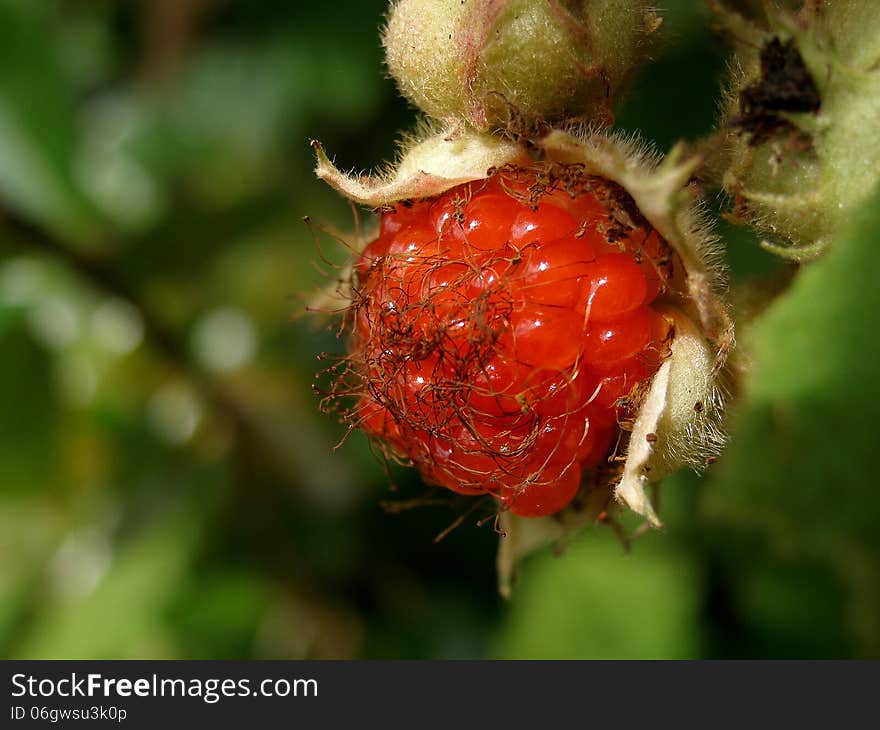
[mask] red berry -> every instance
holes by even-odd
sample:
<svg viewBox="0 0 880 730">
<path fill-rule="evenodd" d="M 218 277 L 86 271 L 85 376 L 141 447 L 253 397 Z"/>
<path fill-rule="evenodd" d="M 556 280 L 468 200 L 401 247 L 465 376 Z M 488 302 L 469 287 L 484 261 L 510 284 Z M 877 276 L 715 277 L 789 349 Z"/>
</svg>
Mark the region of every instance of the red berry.
<svg viewBox="0 0 880 730">
<path fill-rule="evenodd" d="M 406 453 L 406 447 L 402 431 L 390 412 L 367 395 L 361 399 L 358 406 L 352 412 L 355 417 L 355 424 L 366 432 L 376 437 L 381 441 L 400 453 Z"/>
<path fill-rule="evenodd" d="M 616 318 L 634 310 L 645 302 L 648 288 L 644 272 L 629 254 L 622 253 L 612 253 L 599 256 L 591 270 L 591 276 L 583 291 L 579 304 L 587 313 L 588 318 L 592 321 L 603 321 Z"/>
<path fill-rule="evenodd" d="M 514 514 L 527 517 L 536 517 L 554 514 L 568 505 L 576 495 L 580 487 L 582 468 L 578 463 L 572 463 L 558 473 L 546 468 L 537 481 L 526 481 L 517 487 L 504 490 L 502 500 Z"/>
<path fill-rule="evenodd" d="M 569 237 L 550 241 L 545 244 L 536 243 L 526 247 L 522 254 L 523 258 L 521 284 L 523 295 L 529 302 L 561 307 L 575 308 L 591 281 L 597 277 L 595 263 L 596 257 L 594 248 L 588 240 Z"/>
<path fill-rule="evenodd" d="M 466 494 L 489 494 L 514 513 L 526 516 L 550 515 L 566 506 L 578 491 L 583 473 L 606 464 L 641 385 L 656 372 L 664 356 L 668 324 L 651 306 L 672 275 L 673 256 L 663 239 L 644 222 L 623 226 L 607 206 L 622 193 L 609 182 L 585 177 L 570 190 L 537 171 L 506 171 L 487 180 L 460 185 L 435 199 L 397 206 L 382 213 L 380 233 L 355 262 L 351 370 L 362 392 L 351 421 L 417 467 L 427 481 Z"/>
<path fill-rule="evenodd" d="M 424 219 L 425 210 L 427 206 L 425 203 L 416 203 L 414 204 L 398 204 L 382 215 L 380 223 L 380 238 L 386 238 L 389 236 L 393 236 L 406 226 L 412 223 L 421 224 Z"/>
<path fill-rule="evenodd" d="M 588 324 L 583 334 L 583 352 L 582 361 L 587 364 L 613 364 L 634 356 L 651 343 L 656 326 L 656 320 L 659 316 L 647 307 L 640 307 L 634 311 L 617 318 Z"/>
<path fill-rule="evenodd" d="M 538 369 L 497 354 L 483 365 L 474 375 L 468 394 L 467 406 L 477 418 L 496 418 L 537 411 L 561 390 L 565 389 L 566 381 L 565 375 L 557 371 Z"/>
<path fill-rule="evenodd" d="M 564 236 L 571 236 L 577 228 L 573 217 L 560 207 L 550 204 L 541 204 L 534 210 L 528 209 L 519 211 L 514 218 L 511 228 L 511 241 L 516 244 L 526 244 L 532 242 L 549 242 Z"/>
<path fill-rule="evenodd" d="M 511 240 L 512 217 L 516 216 L 521 207 L 518 201 L 502 192 L 487 192 L 473 197 L 464 208 L 464 218 L 461 227 L 461 234 L 467 244 L 475 249 L 486 251 L 494 251 Z"/>
<path fill-rule="evenodd" d="M 541 308 L 527 307 L 510 315 L 510 328 L 504 333 L 500 343 L 502 348 L 513 355 L 517 362 L 536 367 L 560 370 L 574 363 L 582 350 L 584 339 L 584 319 L 574 309 L 560 308 Z"/>
</svg>

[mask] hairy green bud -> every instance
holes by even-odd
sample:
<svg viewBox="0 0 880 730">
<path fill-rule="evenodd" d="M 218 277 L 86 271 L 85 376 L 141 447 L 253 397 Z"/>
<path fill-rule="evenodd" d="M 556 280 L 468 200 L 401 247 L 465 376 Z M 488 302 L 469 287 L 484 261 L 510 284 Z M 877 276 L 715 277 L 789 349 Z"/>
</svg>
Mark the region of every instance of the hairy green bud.
<svg viewBox="0 0 880 730">
<path fill-rule="evenodd" d="M 403 95 L 428 115 L 448 123 L 463 122 L 480 131 L 499 131 L 520 125 L 527 130 L 534 124 L 556 124 L 575 119 L 610 125 L 613 105 L 646 55 L 661 19 L 643 0 L 399 0 L 393 5 L 383 38 L 388 66 Z"/>
<path fill-rule="evenodd" d="M 839 0 L 805 3 L 796 13 L 768 5 L 756 18 L 746 18 L 714 3 L 736 44 L 735 68 L 722 131 L 724 155 L 719 171 L 724 189 L 734 198 L 734 217 L 770 235 L 765 247 L 788 258 L 804 261 L 821 254 L 838 235 L 853 210 L 870 194 L 880 180 L 880 16 L 875 0 Z"/>
</svg>

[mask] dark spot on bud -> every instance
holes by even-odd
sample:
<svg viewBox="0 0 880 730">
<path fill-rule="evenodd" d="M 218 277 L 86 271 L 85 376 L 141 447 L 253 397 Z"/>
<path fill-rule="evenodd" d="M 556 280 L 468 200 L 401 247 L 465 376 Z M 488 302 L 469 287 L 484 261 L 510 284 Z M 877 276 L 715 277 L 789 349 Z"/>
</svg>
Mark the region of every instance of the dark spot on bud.
<svg viewBox="0 0 880 730">
<path fill-rule="evenodd" d="M 731 124 L 749 134 L 749 144 L 755 147 L 782 133 L 798 132 L 795 126 L 779 114 L 784 112 L 793 113 L 817 113 L 821 106 L 821 97 L 818 89 L 793 39 L 783 43 L 777 36 L 764 45 L 760 54 L 761 75 L 758 80 L 741 91 L 739 97 L 740 116 L 732 120 Z"/>
<path fill-rule="evenodd" d="M 654 433 L 650 433 L 646 435 L 646 440 L 649 444 L 653 445 L 656 444 L 658 440 L 658 436 Z"/>
</svg>

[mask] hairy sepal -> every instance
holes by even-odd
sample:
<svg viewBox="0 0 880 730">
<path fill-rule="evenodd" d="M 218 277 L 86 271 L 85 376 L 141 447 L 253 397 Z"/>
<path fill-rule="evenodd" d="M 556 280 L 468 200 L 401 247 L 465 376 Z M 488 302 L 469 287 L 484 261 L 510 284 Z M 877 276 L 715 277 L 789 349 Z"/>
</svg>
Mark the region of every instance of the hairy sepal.
<svg viewBox="0 0 880 730">
<path fill-rule="evenodd" d="M 436 133 L 426 129 L 422 133 L 405 139 L 395 165 L 376 175 L 357 175 L 344 173 L 331 162 L 320 143 L 313 140 L 312 145 L 317 157 L 316 175 L 353 202 L 376 209 L 391 205 L 401 201 L 435 197 L 457 185 L 487 177 L 491 170 L 503 164 L 528 164 L 530 158 L 521 146 L 507 139 L 490 135 L 463 132 L 453 127 Z"/>
</svg>

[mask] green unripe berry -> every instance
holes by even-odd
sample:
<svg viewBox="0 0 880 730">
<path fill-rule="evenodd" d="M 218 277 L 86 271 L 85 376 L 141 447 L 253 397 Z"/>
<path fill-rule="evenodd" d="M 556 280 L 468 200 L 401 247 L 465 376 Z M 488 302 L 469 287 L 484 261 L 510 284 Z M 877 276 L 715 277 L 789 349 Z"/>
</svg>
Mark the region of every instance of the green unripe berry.
<svg viewBox="0 0 880 730">
<path fill-rule="evenodd" d="M 404 96 L 431 117 L 450 122 L 464 122 L 481 131 L 508 129 L 512 120 L 526 125 L 537 123 L 557 124 L 574 119 L 609 125 L 614 104 L 640 62 L 644 60 L 660 20 L 648 3 L 640 0 L 399 0 L 392 8 L 383 38 L 388 66 Z"/>
</svg>

